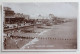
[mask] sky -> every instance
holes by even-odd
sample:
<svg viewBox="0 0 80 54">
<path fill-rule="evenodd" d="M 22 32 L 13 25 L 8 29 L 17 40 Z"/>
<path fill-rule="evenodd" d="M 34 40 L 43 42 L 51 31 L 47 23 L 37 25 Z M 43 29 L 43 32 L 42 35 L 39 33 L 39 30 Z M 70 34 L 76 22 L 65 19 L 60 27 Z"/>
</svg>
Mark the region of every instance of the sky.
<svg viewBox="0 0 80 54">
<path fill-rule="evenodd" d="M 36 16 L 40 15 L 48 17 L 50 13 L 51 14 L 55 14 L 53 15 L 57 17 L 68 18 L 77 18 L 78 16 L 78 3 L 76 2 L 52 2 L 44 3 L 46 2 L 39 3 L 36 2 L 32 3 L 3 3 L 3 6 L 8 7 L 10 7 L 13 11 L 14 9 L 15 13 L 24 13 L 22 14 L 30 15 L 32 17 L 38 17 Z"/>
</svg>

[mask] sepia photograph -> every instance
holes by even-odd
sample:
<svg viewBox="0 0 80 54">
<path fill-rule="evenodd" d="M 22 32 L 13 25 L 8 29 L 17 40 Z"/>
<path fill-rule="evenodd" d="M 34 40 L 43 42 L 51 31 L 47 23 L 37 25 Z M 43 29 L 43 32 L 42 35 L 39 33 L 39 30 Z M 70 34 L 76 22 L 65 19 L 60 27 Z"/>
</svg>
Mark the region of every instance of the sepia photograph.
<svg viewBox="0 0 80 54">
<path fill-rule="evenodd" d="M 62 50 L 69 49 L 71 50 L 76 49 L 77 51 L 77 27 L 78 11 L 78 2 L 38 2 L 22 3 L 11 3 L 5 2 L 4 4 L 3 2 L 2 9 L 2 22 L 3 26 L 2 27 L 3 29 L 2 34 L 3 32 L 2 37 L 2 49 L 5 50 L 21 50 L 19 51 L 27 50 L 25 51 L 30 50 L 36 50 L 34 51 L 41 50 L 54 50 L 58 49 L 60 50 L 64 49 Z"/>
</svg>

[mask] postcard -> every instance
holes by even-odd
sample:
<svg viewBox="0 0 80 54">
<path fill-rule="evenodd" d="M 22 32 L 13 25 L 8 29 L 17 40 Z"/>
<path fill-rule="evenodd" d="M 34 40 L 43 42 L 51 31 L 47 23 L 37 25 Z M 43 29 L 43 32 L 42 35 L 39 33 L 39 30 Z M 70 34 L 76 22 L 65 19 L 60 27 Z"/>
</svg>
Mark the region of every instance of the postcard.
<svg viewBox="0 0 80 54">
<path fill-rule="evenodd" d="M 77 26 L 78 10 L 78 2 L 34 2 L 22 3 L 6 2 L 4 4 L 3 2 L 2 9 L 2 26 L 3 24 L 2 29 L 2 51 L 52 51 L 63 50 L 61 51 L 66 50 L 64 51 L 69 50 L 67 51 L 72 50 L 77 50 Z"/>
</svg>

